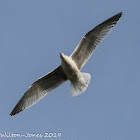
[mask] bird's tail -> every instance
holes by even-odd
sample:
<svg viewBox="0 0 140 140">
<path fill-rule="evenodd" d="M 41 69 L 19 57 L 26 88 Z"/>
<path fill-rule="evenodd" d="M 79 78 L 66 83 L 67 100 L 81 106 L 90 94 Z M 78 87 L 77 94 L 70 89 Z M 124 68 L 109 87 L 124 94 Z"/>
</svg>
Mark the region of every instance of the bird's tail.
<svg viewBox="0 0 140 140">
<path fill-rule="evenodd" d="M 70 92 L 71 96 L 77 96 L 84 92 L 88 86 L 89 83 L 91 78 L 90 74 L 86 73 L 81 73 L 85 83 L 84 84 L 78 83 L 72 83 L 71 81 L 71 87 Z"/>
</svg>

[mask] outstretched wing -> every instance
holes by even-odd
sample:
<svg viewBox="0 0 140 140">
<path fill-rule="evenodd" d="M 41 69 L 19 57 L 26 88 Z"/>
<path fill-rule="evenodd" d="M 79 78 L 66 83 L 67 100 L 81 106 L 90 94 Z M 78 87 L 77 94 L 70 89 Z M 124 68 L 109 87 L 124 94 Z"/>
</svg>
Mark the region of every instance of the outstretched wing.
<svg viewBox="0 0 140 140">
<path fill-rule="evenodd" d="M 60 65 L 58 68 L 57 68 L 51 72 L 40 78 L 29 87 L 29 88 L 22 97 L 17 104 L 10 114 L 11 116 L 16 114 L 23 110 L 28 108 L 32 105 L 36 103 L 42 98 L 46 95 L 47 95 L 48 92 L 54 89 L 60 85 L 67 80 L 67 78 L 62 69 Z"/>
<path fill-rule="evenodd" d="M 80 70 L 85 64 L 88 60 L 92 54 L 96 47 L 102 40 L 111 30 L 115 25 L 121 16 L 122 15 L 122 11 L 121 13 L 119 13 L 108 19 L 100 24 L 90 31 L 84 36 L 80 42 L 77 47 L 71 55 L 70 57 L 74 60 L 77 65 L 79 69 Z"/>
</svg>

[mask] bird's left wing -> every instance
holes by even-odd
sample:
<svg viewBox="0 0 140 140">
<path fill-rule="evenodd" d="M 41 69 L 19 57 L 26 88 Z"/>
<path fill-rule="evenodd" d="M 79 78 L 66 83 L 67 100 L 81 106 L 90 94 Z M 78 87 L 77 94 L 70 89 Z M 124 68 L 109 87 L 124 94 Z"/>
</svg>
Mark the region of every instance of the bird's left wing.
<svg viewBox="0 0 140 140">
<path fill-rule="evenodd" d="M 29 88 L 22 97 L 17 104 L 10 114 L 11 116 L 16 114 L 25 109 L 29 108 L 29 107 L 37 102 L 46 95 L 47 95 L 48 92 L 54 89 L 66 81 L 67 79 L 66 75 L 65 75 L 61 66 L 60 66 L 51 72 L 40 78 L 29 87 Z"/>
<path fill-rule="evenodd" d="M 103 22 L 87 33 L 82 39 L 74 51 L 71 55 L 70 57 L 74 60 L 77 65 L 77 66 L 79 69 L 80 70 L 85 64 L 92 54 L 96 47 L 103 39 L 111 30 L 115 25 L 121 16 L 122 14 L 122 12 L 121 12 L 117 14 Z"/>
</svg>

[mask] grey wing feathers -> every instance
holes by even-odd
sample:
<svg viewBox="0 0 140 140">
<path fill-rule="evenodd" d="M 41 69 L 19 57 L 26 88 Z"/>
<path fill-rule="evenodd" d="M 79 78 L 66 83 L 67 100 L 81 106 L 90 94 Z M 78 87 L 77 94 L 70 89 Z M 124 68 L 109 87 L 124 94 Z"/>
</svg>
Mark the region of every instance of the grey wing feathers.
<svg viewBox="0 0 140 140">
<path fill-rule="evenodd" d="M 119 13 L 103 22 L 87 33 L 82 39 L 75 50 L 74 51 L 70 57 L 74 60 L 77 65 L 79 69 L 80 70 L 85 64 L 92 54 L 92 53 L 95 49 L 96 47 L 102 40 L 111 30 L 117 22 L 121 16 L 122 15 L 122 11 L 121 13 Z"/>
<path fill-rule="evenodd" d="M 50 91 L 57 87 L 67 80 L 67 78 L 62 69 L 60 65 L 58 68 L 42 77 L 32 84 L 22 97 L 17 104 L 10 114 L 11 116 L 14 115 L 27 108 L 29 108 L 29 107 L 37 102 L 43 97 Z"/>
</svg>

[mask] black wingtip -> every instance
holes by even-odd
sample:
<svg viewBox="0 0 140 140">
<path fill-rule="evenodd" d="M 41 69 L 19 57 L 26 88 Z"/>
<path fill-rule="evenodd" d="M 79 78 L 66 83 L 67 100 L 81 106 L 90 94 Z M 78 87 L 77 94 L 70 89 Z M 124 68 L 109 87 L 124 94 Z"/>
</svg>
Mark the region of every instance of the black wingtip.
<svg viewBox="0 0 140 140">
<path fill-rule="evenodd" d="M 123 13 L 121 12 L 115 15 L 116 17 L 118 14 L 119 19 L 121 17 Z"/>
<path fill-rule="evenodd" d="M 10 114 L 10 116 L 13 116 L 22 111 L 23 110 L 17 110 L 17 105 L 19 104 L 17 104 Z"/>
<path fill-rule="evenodd" d="M 124 13 L 121 12 L 111 17 L 100 24 L 100 25 L 105 24 L 113 23 L 115 25 L 122 15 Z M 99 25 L 98 24 L 98 26 L 99 26 Z"/>
<path fill-rule="evenodd" d="M 10 116 L 13 116 L 17 114 L 23 110 L 17 110 L 17 108 L 15 107 L 10 114 Z"/>
<path fill-rule="evenodd" d="M 118 13 L 118 14 L 122 15 L 124 13 L 122 12 Z"/>
<path fill-rule="evenodd" d="M 117 14 L 108 19 L 108 21 L 111 20 L 118 21 L 122 15 L 124 13 L 121 12 Z"/>
<path fill-rule="evenodd" d="M 10 113 L 10 116 L 12 116 L 14 115 Z"/>
<path fill-rule="evenodd" d="M 13 110 L 10 114 L 10 116 L 16 115 L 15 114 L 14 112 L 13 114 Z"/>
</svg>

